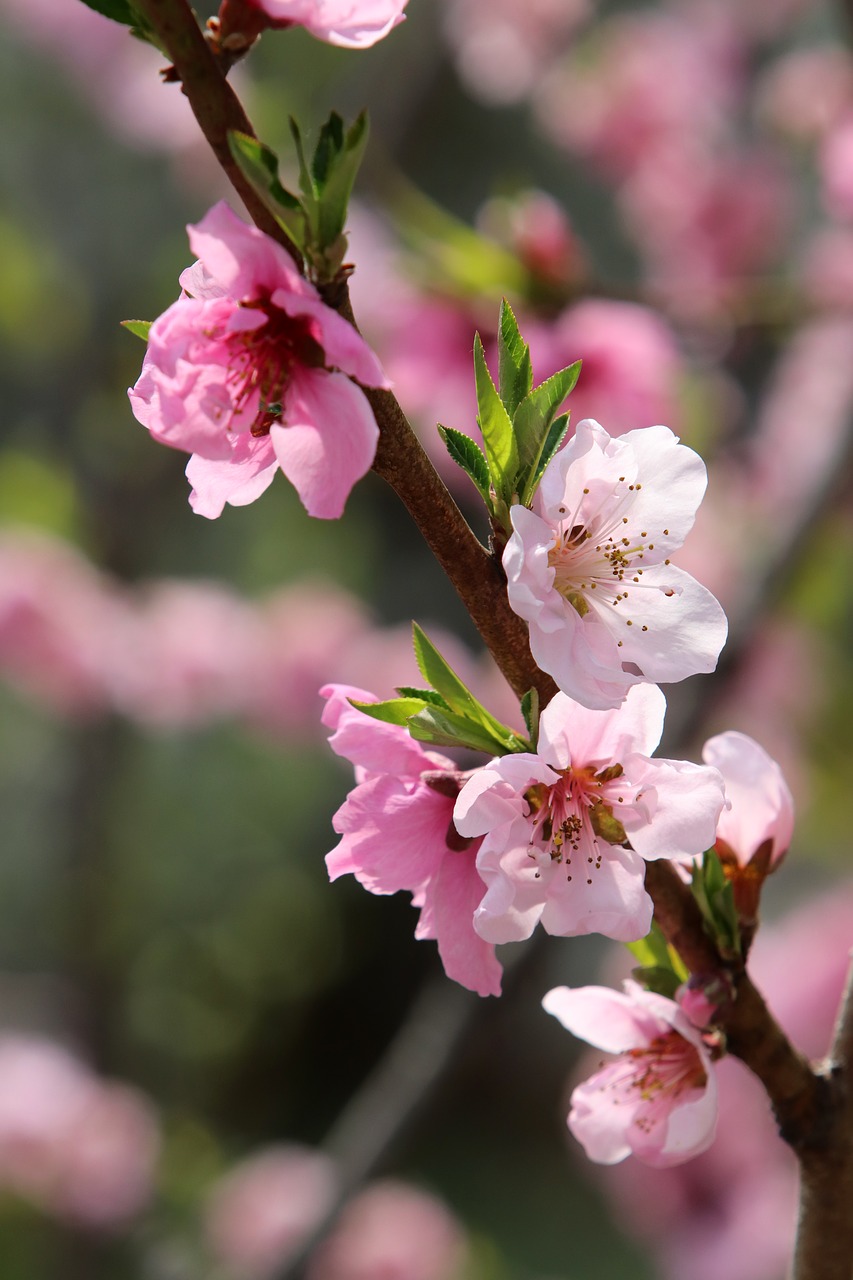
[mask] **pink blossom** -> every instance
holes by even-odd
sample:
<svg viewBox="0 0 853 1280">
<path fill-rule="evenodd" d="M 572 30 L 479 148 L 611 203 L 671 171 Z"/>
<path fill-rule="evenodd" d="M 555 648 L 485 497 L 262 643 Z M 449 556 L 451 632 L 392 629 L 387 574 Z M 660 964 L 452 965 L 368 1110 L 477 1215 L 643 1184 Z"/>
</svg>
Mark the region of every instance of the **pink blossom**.
<svg viewBox="0 0 853 1280">
<path fill-rule="evenodd" d="M 435 752 L 425 751 L 409 734 L 405 727 L 382 723 L 353 708 L 347 699 L 375 702 L 373 695 L 349 686 L 331 685 L 320 691 L 328 700 L 322 722 L 334 731 L 329 741 L 333 750 L 355 764 L 357 785 L 334 816 L 332 825 L 343 838 L 326 860 L 331 880 L 350 872 L 370 892 L 387 895 L 406 889 L 421 912 L 415 937 L 437 939 L 439 953 L 448 976 L 482 995 L 500 994 L 500 969 L 493 947 L 477 936 L 471 923 L 484 891 L 475 865 L 478 844 L 459 837 L 453 825 L 453 806 L 463 779 L 452 761 Z"/>
<path fill-rule="evenodd" d="M 250 0 L 278 26 L 301 25 L 318 39 L 347 48 L 362 49 L 374 45 L 403 20 L 407 0 Z"/>
<path fill-rule="evenodd" d="M 628 981 L 623 994 L 603 987 L 557 988 L 546 994 L 542 1006 L 568 1030 L 606 1052 L 621 1055 L 574 1090 L 567 1124 L 592 1161 L 612 1165 L 633 1154 L 643 1163 L 660 1169 L 687 1161 L 707 1149 L 713 1142 L 717 1117 L 717 1089 L 710 1054 L 699 1032 L 675 1002 Z"/>
<path fill-rule="evenodd" d="M 466 1254 L 464 1235 L 459 1224 L 444 1204 L 426 1192 L 396 1181 L 386 1180 L 369 1186 L 348 1204 L 330 1238 L 320 1246 L 309 1265 L 308 1280 L 457 1280 Z"/>
<path fill-rule="evenodd" d="M 849 112 L 838 122 L 825 138 L 820 154 L 820 165 L 824 202 L 831 215 L 842 220 L 853 220 L 853 180 L 850 175 L 853 164 L 853 112 Z"/>
<path fill-rule="evenodd" d="M 485 836 L 476 863 L 488 889 L 473 921 L 479 934 L 494 944 L 529 937 L 538 921 L 551 934 L 574 935 L 598 932 L 625 942 L 643 937 L 651 925 L 652 904 L 644 888 L 644 860 L 698 853 L 713 844 L 717 818 L 725 800 L 718 771 L 684 762 L 648 758 L 661 738 L 666 699 L 658 688 L 647 685 L 633 688 L 618 711 L 592 711 L 557 693 L 541 716 L 538 754 L 520 753 L 497 759 L 477 771 L 462 788 L 454 813 L 456 827 L 465 837 Z"/>
<path fill-rule="evenodd" d="M 574 437 L 551 461 L 545 471 L 532 510 L 515 505 L 510 512 L 514 531 L 503 554 L 511 608 L 529 623 L 531 651 L 540 668 L 553 676 L 561 689 L 583 705 L 600 709 L 618 707 L 630 687 L 642 682 L 677 681 L 695 673 L 712 671 L 726 636 L 726 619 L 716 599 L 687 573 L 671 565 L 669 555 L 680 547 L 691 527 L 706 484 L 705 464 L 664 425 L 638 429 L 614 439 L 595 421 L 581 421 Z"/>
<path fill-rule="evenodd" d="M 377 359 L 351 325 L 321 301 L 314 287 L 301 278 L 284 248 L 219 203 L 188 234 L 199 261 L 181 275 L 182 295 L 152 326 L 141 376 L 129 394 L 135 415 L 160 442 L 192 453 L 186 472 L 195 489 L 190 500 L 197 513 L 216 518 L 226 503 L 240 506 L 253 501 L 267 488 L 279 468 L 289 477 L 310 515 L 337 519 L 354 484 L 371 467 L 379 432 L 365 394 L 351 378 L 370 386 L 388 386 Z"/>
<path fill-rule="evenodd" d="M 719 1114 L 716 1138 L 710 1149 L 689 1164 L 653 1172 L 631 1161 L 602 1172 L 617 1221 L 651 1248 L 661 1280 L 777 1280 L 786 1273 L 794 1241 L 797 1197 L 797 1165 L 793 1153 L 780 1137 L 764 1090 L 752 1074 L 735 1058 L 726 1058 L 715 1065 L 719 1095 Z M 761 925 L 750 954 L 750 972 L 785 1031 L 802 1052 L 814 1060 L 826 1054 L 849 963 L 853 910 L 853 883 L 842 883 L 779 920 Z"/>
<path fill-rule="evenodd" d="M 270 1147 L 238 1164 L 215 1185 L 209 1197 L 205 1217 L 206 1236 L 213 1254 L 242 1280 L 262 1280 L 275 1274 L 297 1250 L 332 1205 L 337 1179 L 332 1161 L 320 1153 L 295 1144 Z"/>
<path fill-rule="evenodd" d="M 140 1211 L 149 1198 L 159 1143 L 156 1118 L 146 1098 L 125 1085 L 100 1080 L 68 1052 L 52 1042 L 8 1033 L 0 1038 L 0 1183 L 59 1217 L 102 1229 L 119 1225 Z"/>
<path fill-rule="evenodd" d="M 727 856 L 743 869 L 759 856 L 768 870 L 772 870 L 788 850 L 793 833 L 794 821 L 793 799 L 780 767 L 757 742 L 743 733 L 729 731 L 710 738 L 704 745 L 702 755 L 704 761 L 718 770 L 723 776 L 728 804 L 719 817 L 717 831 L 717 847 L 724 844 Z"/>
</svg>

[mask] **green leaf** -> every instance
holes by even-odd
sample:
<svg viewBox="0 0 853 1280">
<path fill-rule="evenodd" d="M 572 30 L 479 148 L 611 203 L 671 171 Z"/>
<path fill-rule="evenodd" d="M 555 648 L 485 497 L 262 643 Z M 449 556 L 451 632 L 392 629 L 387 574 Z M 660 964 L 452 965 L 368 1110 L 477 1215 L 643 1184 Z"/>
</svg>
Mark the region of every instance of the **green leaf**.
<svg viewBox="0 0 853 1280">
<path fill-rule="evenodd" d="M 522 339 L 515 316 L 506 298 L 501 301 L 499 324 L 499 393 L 511 418 L 520 404 L 531 391 L 533 376 L 529 347 Z"/>
<path fill-rule="evenodd" d="M 566 397 L 576 385 L 582 364 L 578 361 L 569 367 L 558 372 L 534 389 L 519 405 L 513 417 L 513 430 L 518 443 L 520 463 L 519 488 L 523 501 L 529 501 L 540 469 L 540 462 L 550 438 L 550 430 L 556 414 Z"/>
<path fill-rule="evenodd" d="M 641 940 L 626 944 L 628 949 L 644 968 L 659 969 L 667 969 L 676 976 L 676 987 L 688 979 L 689 974 L 681 958 L 673 947 L 669 945 L 658 923 L 654 920 L 649 934 Z"/>
<path fill-rule="evenodd" d="M 438 693 L 431 689 L 422 689 L 406 686 L 402 686 L 397 689 L 398 694 L 403 698 L 419 699 L 425 703 L 431 705 L 436 706 L 444 710 L 450 710 L 450 708 L 445 700 Z"/>
<path fill-rule="evenodd" d="M 715 850 L 711 848 L 704 853 L 701 862 L 693 865 L 691 889 L 704 918 L 706 930 L 715 941 L 723 958 L 732 958 L 741 955 L 740 928 L 731 884 L 727 878 L 721 862 Z"/>
<path fill-rule="evenodd" d="M 138 320 L 127 320 L 120 322 L 122 327 L 126 328 L 129 332 L 147 342 L 150 329 L 153 322 Z"/>
<path fill-rule="evenodd" d="M 435 706 L 428 706 L 408 719 L 409 732 L 413 738 L 433 745 L 463 747 L 493 755 L 501 750 L 501 746 L 487 730 L 470 719 L 452 712 L 446 712 Z"/>
<path fill-rule="evenodd" d="M 670 999 L 674 999 L 678 988 L 682 985 L 682 981 L 672 969 L 664 966 L 644 966 L 632 969 L 632 977 L 639 983 L 647 989 Z"/>
<path fill-rule="evenodd" d="M 488 747 L 480 747 L 493 754 L 498 753 L 504 754 L 527 749 L 527 744 L 507 726 L 498 721 L 471 693 L 417 624 L 413 622 L 413 634 L 415 654 L 421 674 L 441 696 L 455 715 L 470 722 L 472 730 L 484 731 L 489 741 Z"/>
<path fill-rule="evenodd" d="M 321 194 L 333 164 L 343 147 L 344 141 L 343 121 L 340 115 L 333 111 L 321 129 L 312 163 L 312 175 L 316 191 Z"/>
<path fill-rule="evenodd" d="M 307 164 L 300 128 L 295 118 L 291 116 L 289 120 L 290 131 L 293 138 L 297 156 L 299 171 L 299 183 L 304 195 L 312 206 L 316 201 L 316 191 L 311 172 Z"/>
<path fill-rule="evenodd" d="M 470 437 L 459 431 L 439 425 L 438 430 L 448 450 L 450 456 L 469 476 L 486 503 L 490 506 L 490 489 L 488 465 L 482 451 Z"/>
<path fill-rule="evenodd" d="M 554 420 L 548 431 L 539 462 L 533 475 L 533 484 L 534 492 L 546 467 L 563 442 L 568 431 L 571 413 L 565 413 Z"/>
<path fill-rule="evenodd" d="M 539 722 L 540 708 L 538 691 L 534 688 L 530 688 L 523 696 L 521 700 L 521 710 L 528 732 L 533 750 L 536 751 L 538 743 Z"/>
<path fill-rule="evenodd" d="M 417 697 L 410 698 L 405 697 L 373 703 L 366 703 L 351 699 L 350 704 L 358 710 L 375 719 L 390 724 L 406 725 L 410 717 L 422 710 L 426 704 L 424 699 Z"/>
<path fill-rule="evenodd" d="M 314 170 L 318 195 L 318 242 L 321 250 L 330 249 L 341 235 L 346 224 L 349 202 L 356 177 L 362 162 L 369 135 L 369 122 L 367 112 L 363 111 L 343 136 L 343 123 L 338 116 L 333 115 L 321 134 L 314 160 Z M 330 120 L 337 120 L 337 125 L 330 130 Z M 346 250 L 345 244 L 340 253 L 341 260 Z"/>
<path fill-rule="evenodd" d="M 228 142 L 234 160 L 265 206 L 301 252 L 305 255 L 308 245 L 308 228 L 306 215 L 301 202 L 280 183 L 278 171 L 278 158 L 274 152 L 252 136 L 235 131 L 228 131 Z"/>
<path fill-rule="evenodd" d="M 82 0 L 87 6 L 106 17 L 127 26 L 135 26 L 139 20 L 128 0 Z"/>
<path fill-rule="evenodd" d="M 511 502 L 519 466 L 519 455 L 511 419 L 494 385 L 485 358 L 482 342 L 477 333 L 474 345 L 475 378 L 478 408 L 478 420 L 483 436 L 486 456 L 492 483 L 496 491 L 507 503 Z"/>
</svg>

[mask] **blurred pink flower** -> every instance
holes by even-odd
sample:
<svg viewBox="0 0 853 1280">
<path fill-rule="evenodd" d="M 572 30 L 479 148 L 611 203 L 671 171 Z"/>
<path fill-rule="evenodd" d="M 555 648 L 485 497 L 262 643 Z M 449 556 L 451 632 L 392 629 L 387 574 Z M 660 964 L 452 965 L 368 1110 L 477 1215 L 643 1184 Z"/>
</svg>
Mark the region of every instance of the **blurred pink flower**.
<svg viewBox="0 0 853 1280">
<path fill-rule="evenodd" d="M 477 932 L 494 944 L 528 938 L 539 921 L 550 934 L 569 936 L 598 932 L 626 942 L 643 937 L 651 925 L 652 904 L 644 888 L 644 860 L 698 854 L 713 842 L 717 818 L 725 800 L 718 771 L 679 761 L 649 759 L 663 732 L 665 698 L 656 686 L 633 687 L 618 711 L 590 711 L 559 692 L 542 712 L 538 752 L 506 755 L 475 771 L 462 788 L 453 814 L 456 827 L 465 837 L 484 837 L 476 863 L 488 890 L 473 919 Z"/>
<path fill-rule="evenodd" d="M 445 28 L 448 48 L 463 81 L 475 97 L 489 104 L 506 104 L 519 101 L 534 88 L 545 66 L 559 55 L 591 10 L 590 0 L 531 0 L 521 9 L 515 0 L 445 0 Z"/>
<path fill-rule="evenodd" d="M 573 1090 L 568 1125 L 591 1159 L 602 1164 L 616 1164 L 632 1154 L 645 1165 L 660 1168 L 681 1164 L 706 1150 L 713 1141 L 717 1117 L 716 1079 L 710 1055 L 700 1033 L 676 1002 L 626 981 L 623 994 L 603 987 L 557 988 L 546 994 L 542 1004 L 567 1030 L 603 1050 L 620 1056 Z"/>
<path fill-rule="evenodd" d="M 301 25 L 318 39 L 347 48 L 362 49 L 374 45 L 403 20 L 407 0 L 249 0 L 250 4 L 262 10 L 276 26 Z"/>
<path fill-rule="evenodd" d="M 186 472 L 195 489 L 190 501 L 199 515 L 218 517 L 226 503 L 245 505 L 262 494 L 280 467 L 292 482 L 310 515 L 337 519 L 355 482 L 370 469 L 379 432 L 365 394 L 351 378 L 370 386 L 388 386 L 377 359 L 351 325 L 321 301 L 315 289 L 299 275 L 285 249 L 220 203 L 196 226 L 189 228 L 190 244 L 201 260 L 180 276 L 184 294 L 152 325 L 141 376 L 129 394 L 135 415 L 160 442 L 193 453 Z"/>
<path fill-rule="evenodd" d="M 141 1211 L 149 1198 L 159 1146 L 157 1122 L 150 1104 L 139 1092 L 123 1085 L 102 1081 L 61 1047 L 45 1040 L 7 1033 L 0 1037 L 0 1184 L 27 1198 L 49 1213 L 97 1228 L 117 1227 Z"/>
<path fill-rule="evenodd" d="M 485 890 L 474 863 L 479 843 L 459 837 L 453 825 L 453 805 L 464 777 L 453 762 L 438 753 L 424 750 L 403 727 L 378 721 L 351 707 L 349 699 L 373 703 L 374 695 L 350 686 L 328 685 L 321 691 L 328 700 L 322 722 L 333 731 L 329 746 L 355 766 L 357 785 L 333 817 L 333 826 L 343 839 L 325 859 L 331 880 L 350 873 L 370 892 L 385 895 L 407 890 L 420 913 L 416 938 L 435 938 L 447 976 L 482 995 L 500 995 L 501 968 L 490 945 L 475 933 L 472 920 Z"/>
<path fill-rule="evenodd" d="M 0 539 L 0 670 L 5 678 L 63 715 L 84 717 L 105 712 L 109 704 L 104 684 L 104 671 L 108 667 L 112 637 L 127 624 L 127 611 L 117 590 L 71 547 L 47 536 L 23 530 L 6 532 Z"/>
<path fill-rule="evenodd" d="M 347 1205 L 329 1239 L 321 1245 L 309 1263 L 307 1280 L 458 1280 L 466 1253 L 465 1236 L 459 1224 L 444 1204 L 426 1192 L 399 1182 L 387 1180 L 370 1185 Z"/>
<path fill-rule="evenodd" d="M 642 682 L 678 681 L 694 673 L 713 671 L 726 636 L 726 618 L 712 594 L 668 559 L 687 537 L 706 486 L 705 464 L 665 426 L 644 427 L 614 439 L 596 422 L 587 419 L 547 466 L 531 510 L 517 505 L 510 510 L 514 531 L 503 554 L 511 608 L 529 623 L 531 652 L 541 669 L 552 675 L 561 689 L 586 707 L 617 707 L 631 687 Z"/>
<path fill-rule="evenodd" d="M 847 221 L 853 220 L 853 112 L 848 112 L 827 134 L 820 149 L 819 162 L 824 205 L 833 217 Z"/>
<path fill-rule="evenodd" d="M 781 133 L 795 140 L 809 142 L 819 139 L 853 103 L 853 57 L 839 44 L 827 43 L 806 48 L 798 48 L 775 60 L 763 74 L 757 85 L 757 112 L 761 118 Z"/>
<path fill-rule="evenodd" d="M 216 1258 L 227 1265 L 230 1273 L 242 1280 L 265 1280 L 276 1273 L 296 1251 L 331 1206 L 335 1194 L 337 1177 L 332 1160 L 317 1151 L 295 1145 L 272 1146 L 238 1164 L 214 1186 L 207 1203 L 205 1217 L 205 1232 L 209 1247 Z"/>
<path fill-rule="evenodd" d="M 637 304 L 589 298 L 565 310 L 550 327 L 530 339 L 537 380 L 543 380 L 575 360 L 582 359 L 581 375 L 568 403 L 575 424 L 587 417 L 606 422 L 613 436 L 662 421 L 678 421 L 678 383 L 685 370 L 676 339 L 668 324 L 652 310 Z"/>
</svg>

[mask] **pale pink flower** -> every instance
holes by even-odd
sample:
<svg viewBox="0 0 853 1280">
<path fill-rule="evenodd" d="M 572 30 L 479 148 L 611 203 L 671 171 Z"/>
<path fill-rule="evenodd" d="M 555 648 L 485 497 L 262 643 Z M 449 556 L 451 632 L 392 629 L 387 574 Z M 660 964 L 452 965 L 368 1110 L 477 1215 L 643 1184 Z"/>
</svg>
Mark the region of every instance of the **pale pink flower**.
<svg viewBox="0 0 853 1280">
<path fill-rule="evenodd" d="M 694 673 L 713 671 L 726 636 L 726 618 L 716 599 L 687 573 L 671 565 L 668 557 L 680 547 L 691 527 L 707 481 L 703 461 L 663 425 L 634 430 L 614 440 L 597 422 L 586 419 L 546 468 L 531 510 L 515 505 L 510 512 L 514 531 L 503 554 L 511 608 L 529 623 L 531 652 L 540 668 L 552 675 L 561 689 L 583 705 L 600 709 L 618 707 L 630 687 L 642 682 L 678 681 Z"/>
<path fill-rule="evenodd" d="M 262 1280 L 275 1274 L 293 1255 L 330 1208 L 334 1199 L 337 1178 L 332 1160 L 318 1152 L 295 1144 L 270 1147 L 238 1164 L 215 1185 L 209 1196 L 205 1216 L 205 1231 L 210 1249 L 240 1280 Z"/>
<path fill-rule="evenodd" d="M 853 101 L 853 57 L 839 44 L 825 43 L 804 48 L 800 47 L 775 60 L 762 75 L 757 87 L 757 107 L 760 117 L 783 134 L 799 142 L 811 142 L 820 138 L 841 116 Z"/>
<path fill-rule="evenodd" d="M 650 1248 L 661 1280 L 782 1280 L 791 1256 L 795 1232 L 798 1176 L 796 1158 L 779 1135 L 764 1088 L 738 1059 L 725 1058 L 715 1066 L 719 1093 L 719 1114 L 716 1138 L 710 1149 L 689 1164 L 653 1172 L 631 1160 L 602 1172 L 604 1185 L 612 1197 L 615 1219 Z M 808 1058 L 817 1059 L 826 1053 L 850 961 L 853 883 L 838 884 L 786 916 L 760 927 L 750 954 L 750 973 L 785 1031 Z"/>
<path fill-rule="evenodd" d="M 407 0 L 250 0 L 278 26 L 299 25 L 305 27 L 314 37 L 332 44 L 360 50 L 374 45 L 403 20 Z"/>
<path fill-rule="evenodd" d="M 0 1184 L 32 1201 L 49 1213 L 97 1228 L 109 1228 L 125 1222 L 144 1207 L 150 1195 L 159 1145 L 157 1121 L 149 1103 L 140 1093 L 124 1085 L 101 1080 L 64 1049 L 49 1041 L 23 1035 L 7 1034 L 0 1038 Z"/>
<path fill-rule="evenodd" d="M 385 1180 L 369 1186 L 347 1205 L 329 1239 L 320 1246 L 308 1267 L 308 1280 L 458 1280 L 466 1253 L 464 1234 L 458 1222 L 443 1203 L 428 1193 L 400 1182 Z"/>
<path fill-rule="evenodd" d="M 823 187 L 823 197 L 827 210 L 836 218 L 848 221 L 853 218 L 853 178 L 850 173 L 853 166 L 853 112 L 848 112 L 827 135 L 820 150 L 820 170 Z"/>
<path fill-rule="evenodd" d="M 240 506 L 253 501 L 267 488 L 279 467 L 291 481 L 310 515 L 337 519 L 354 484 L 371 467 L 379 432 L 365 393 L 351 379 L 375 387 L 388 385 L 378 361 L 356 330 L 322 301 L 313 286 L 299 275 L 285 250 L 259 230 L 243 222 L 222 202 L 189 230 L 190 244 L 200 260 L 180 276 L 184 294 L 152 325 L 141 376 L 129 394 L 135 415 L 160 442 L 193 453 L 186 472 L 195 489 L 190 500 L 197 513 L 216 518 L 226 503 Z"/>
<path fill-rule="evenodd" d="M 499 994 L 501 969 L 492 947 L 475 933 L 471 920 L 485 890 L 475 864 L 478 843 L 460 837 L 453 825 L 453 806 L 463 779 L 453 762 L 436 752 L 425 751 L 403 727 L 380 722 L 353 708 L 347 699 L 375 702 L 373 695 L 349 686 L 331 685 L 320 691 L 328 700 L 322 722 L 334 731 L 329 741 L 334 751 L 355 764 L 357 785 L 334 816 L 333 826 L 343 839 L 325 859 L 331 880 L 349 872 L 370 892 L 385 895 L 408 890 L 421 913 L 415 937 L 437 939 L 439 953 L 448 976 L 482 995 Z"/>
<path fill-rule="evenodd" d="M 698 854 L 713 843 L 718 815 L 724 802 L 722 781 L 716 770 L 679 761 L 649 759 L 662 733 L 666 699 L 658 688 L 647 685 L 632 689 L 618 711 L 592 711 L 557 693 L 541 716 L 538 754 L 509 754 L 477 770 L 461 790 L 454 813 L 455 826 L 465 837 L 485 836 L 476 862 L 488 889 L 473 921 L 480 935 L 495 944 L 527 938 L 539 922 L 551 934 L 574 935 L 598 932 L 625 942 L 645 936 L 651 924 L 652 903 L 644 888 L 644 860 Z"/>
<path fill-rule="evenodd" d="M 612 1165 L 633 1154 L 643 1163 L 660 1169 L 690 1160 L 712 1144 L 717 1118 L 717 1091 L 711 1057 L 700 1033 L 673 1000 L 645 990 L 628 980 L 623 994 L 603 987 L 557 988 L 546 994 L 542 1006 L 568 1030 L 606 1052 L 621 1055 L 574 1090 L 567 1124 L 592 1161 Z"/>
<path fill-rule="evenodd" d="M 725 846 L 726 858 L 744 869 L 759 856 L 766 870 L 772 870 L 788 850 L 794 829 L 793 799 L 779 765 L 755 740 L 740 732 L 729 731 L 707 739 L 702 752 L 703 760 L 721 773 L 725 784 L 727 803 L 720 816 L 717 829 L 717 847 Z"/>
</svg>

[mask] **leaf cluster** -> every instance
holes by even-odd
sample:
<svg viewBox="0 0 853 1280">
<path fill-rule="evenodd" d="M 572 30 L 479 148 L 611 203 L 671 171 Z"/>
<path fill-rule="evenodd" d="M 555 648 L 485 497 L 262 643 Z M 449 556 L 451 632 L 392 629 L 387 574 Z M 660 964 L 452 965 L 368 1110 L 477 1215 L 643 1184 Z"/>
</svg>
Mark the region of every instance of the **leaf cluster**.
<svg viewBox="0 0 853 1280">
<path fill-rule="evenodd" d="M 397 698 L 375 703 L 352 702 L 355 707 L 382 722 L 407 726 L 412 738 L 434 746 L 464 747 L 493 755 L 504 755 L 533 749 L 532 743 L 495 718 L 471 692 L 416 623 L 413 627 L 414 650 L 419 669 L 429 688 L 399 687 Z M 535 691 L 531 691 L 524 699 L 522 707 L 529 729 L 536 724 L 538 713 Z"/>
<path fill-rule="evenodd" d="M 651 930 L 645 938 L 626 945 L 639 964 L 632 972 L 633 978 L 647 989 L 673 999 L 679 987 L 688 980 L 689 973 L 677 951 L 668 943 L 658 923 L 653 921 Z"/>
<path fill-rule="evenodd" d="M 228 136 L 231 152 L 243 175 L 302 256 L 311 280 L 320 285 L 334 281 L 341 273 L 348 243 L 344 230 L 351 192 L 365 151 L 369 129 L 367 113 L 363 111 L 347 129 L 340 115 L 333 111 L 320 131 L 314 153 L 309 164 L 300 128 L 292 117 L 290 125 L 297 156 L 300 194 L 296 195 L 283 186 L 279 177 L 279 161 L 275 152 L 251 135 L 233 131 Z"/>
<path fill-rule="evenodd" d="M 473 350 L 479 426 L 483 437 L 483 449 L 461 431 L 439 425 L 439 431 L 453 460 L 468 474 L 486 504 L 493 522 L 510 533 L 509 507 L 517 503 L 529 507 L 546 466 L 564 440 L 569 426 L 570 413 L 558 414 L 562 404 L 577 382 L 582 362 L 577 361 L 534 388 L 529 346 L 523 339 L 510 304 L 505 299 L 501 302 L 498 337 L 499 379 L 496 387 L 486 362 L 482 341 L 477 334 Z"/>
</svg>

